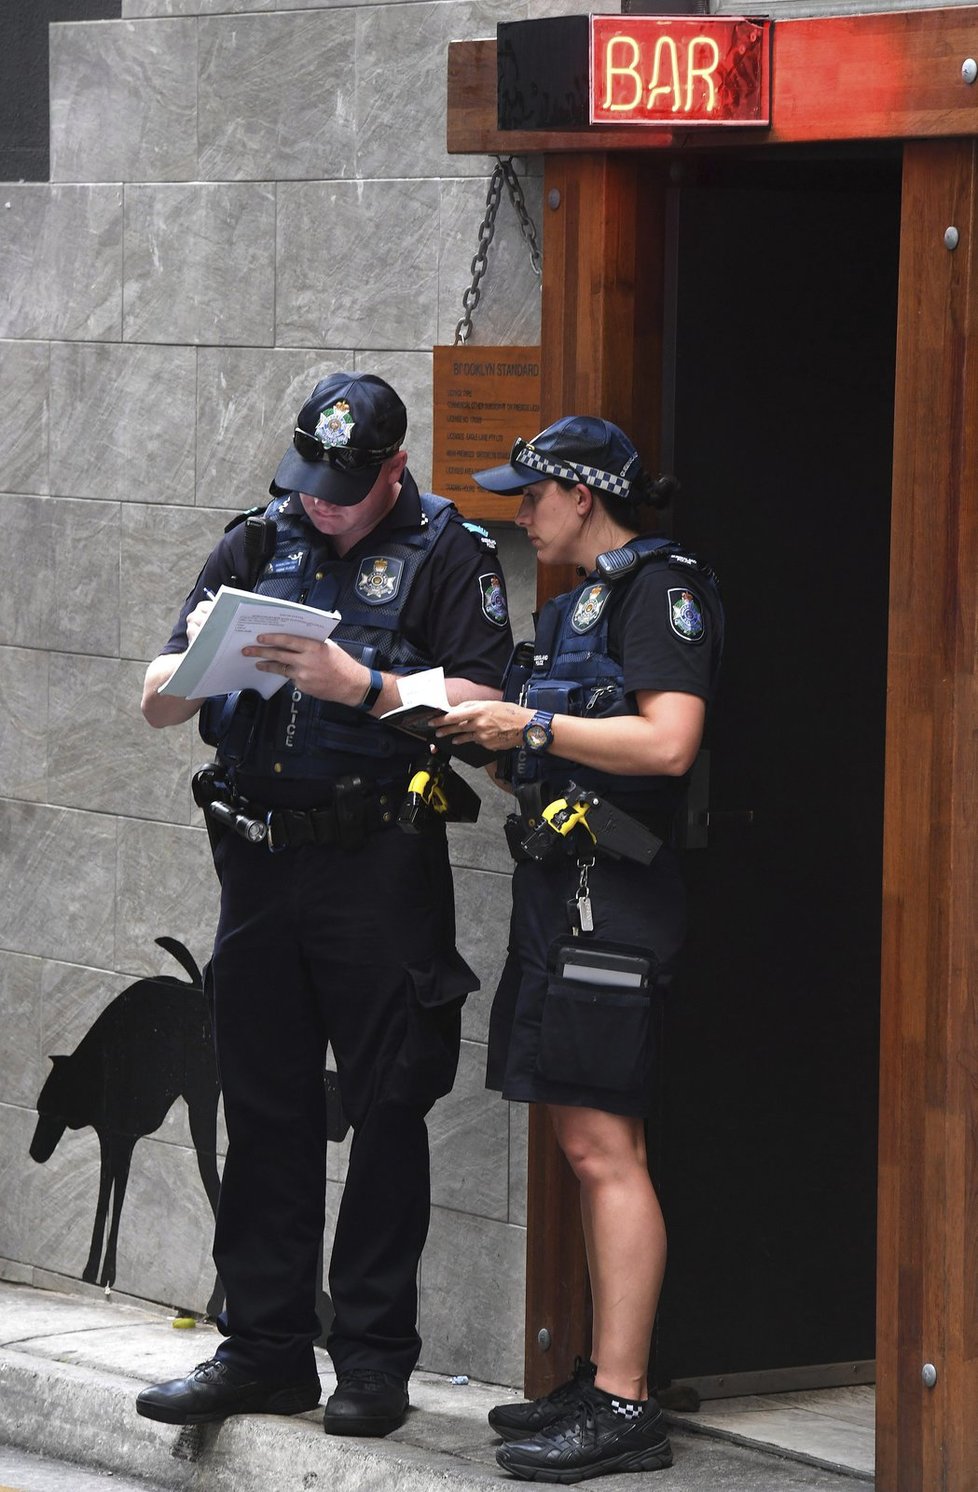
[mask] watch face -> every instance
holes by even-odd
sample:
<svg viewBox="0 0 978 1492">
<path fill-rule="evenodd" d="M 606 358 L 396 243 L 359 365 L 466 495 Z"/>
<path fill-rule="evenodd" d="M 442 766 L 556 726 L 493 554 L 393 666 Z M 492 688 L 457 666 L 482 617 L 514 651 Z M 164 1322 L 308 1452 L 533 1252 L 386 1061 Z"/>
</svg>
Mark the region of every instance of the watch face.
<svg viewBox="0 0 978 1492">
<path fill-rule="evenodd" d="M 527 746 L 533 750 L 543 750 L 549 743 L 549 735 L 544 725 L 531 723 L 525 728 L 524 737 Z"/>
</svg>

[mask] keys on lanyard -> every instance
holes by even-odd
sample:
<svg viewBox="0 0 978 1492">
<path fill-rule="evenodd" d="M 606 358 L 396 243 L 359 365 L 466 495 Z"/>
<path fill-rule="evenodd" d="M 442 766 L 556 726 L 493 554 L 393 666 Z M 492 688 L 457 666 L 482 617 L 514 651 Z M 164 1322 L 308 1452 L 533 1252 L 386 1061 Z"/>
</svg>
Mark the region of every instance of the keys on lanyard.
<svg viewBox="0 0 978 1492">
<path fill-rule="evenodd" d="M 588 934 L 593 932 L 594 927 L 589 887 L 589 876 L 590 862 L 578 861 L 579 881 L 576 893 L 567 903 L 567 911 L 572 932 L 575 937 L 580 933 Z"/>
</svg>

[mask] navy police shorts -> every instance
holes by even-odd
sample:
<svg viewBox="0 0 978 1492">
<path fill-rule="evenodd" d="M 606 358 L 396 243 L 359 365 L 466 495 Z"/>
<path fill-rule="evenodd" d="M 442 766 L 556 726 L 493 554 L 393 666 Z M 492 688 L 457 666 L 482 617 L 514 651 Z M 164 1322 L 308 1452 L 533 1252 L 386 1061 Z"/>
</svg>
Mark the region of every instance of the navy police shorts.
<svg viewBox="0 0 978 1492">
<path fill-rule="evenodd" d="M 587 1107 L 625 1115 L 646 1116 L 654 1105 L 653 1078 L 661 989 L 611 990 L 604 984 L 568 986 L 552 969 L 552 949 L 571 935 L 566 904 L 576 895 L 580 872 L 572 856 L 522 863 L 515 866 L 509 950 L 491 1012 L 486 1083 L 508 1099 Z M 686 935 L 685 893 L 675 856 L 664 846 L 650 866 L 599 857 L 588 872 L 594 932 L 590 938 L 581 935 L 581 944 L 611 944 L 649 954 L 660 971 L 667 971 Z"/>
</svg>

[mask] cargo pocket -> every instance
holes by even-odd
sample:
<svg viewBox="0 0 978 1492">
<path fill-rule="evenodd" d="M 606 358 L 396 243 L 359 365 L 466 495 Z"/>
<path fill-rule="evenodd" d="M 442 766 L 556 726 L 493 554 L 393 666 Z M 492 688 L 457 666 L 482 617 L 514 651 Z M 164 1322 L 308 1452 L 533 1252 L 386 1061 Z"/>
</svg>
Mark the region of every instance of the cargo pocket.
<svg viewBox="0 0 978 1492">
<path fill-rule="evenodd" d="M 590 1088 L 600 1088 L 627 1093 L 647 1085 L 650 1055 L 651 1001 L 648 989 L 628 991 L 563 979 L 555 975 L 549 981 L 543 1009 L 537 1065 L 539 1075 L 550 1081 Z"/>
<path fill-rule="evenodd" d="M 467 995 L 479 988 L 479 981 L 455 949 L 425 966 L 406 968 L 406 1018 L 403 1042 L 396 1061 L 392 1097 L 427 1111 L 436 1100 L 450 1091 L 456 1075 L 460 1044 L 461 1009 Z"/>
</svg>

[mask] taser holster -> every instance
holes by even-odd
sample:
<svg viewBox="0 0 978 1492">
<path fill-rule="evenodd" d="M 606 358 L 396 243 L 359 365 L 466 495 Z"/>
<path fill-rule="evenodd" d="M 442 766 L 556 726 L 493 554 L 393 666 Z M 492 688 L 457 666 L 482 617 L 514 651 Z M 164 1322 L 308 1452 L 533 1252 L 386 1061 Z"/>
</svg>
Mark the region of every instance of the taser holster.
<svg viewBox="0 0 978 1492">
<path fill-rule="evenodd" d="M 451 766 L 448 758 L 441 753 L 435 753 L 412 775 L 407 793 L 399 811 L 397 823 L 407 833 L 420 833 L 437 821 L 476 823 L 482 803 L 477 793 Z"/>
<path fill-rule="evenodd" d="M 614 858 L 621 858 L 649 865 L 664 842 L 645 826 L 589 789 L 583 789 L 571 782 L 561 795 L 542 808 L 540 822 L 521 840 L 520 847 L 525 856 L 540 861 L 555 853 L 597 849 Z"/>
</svg>

